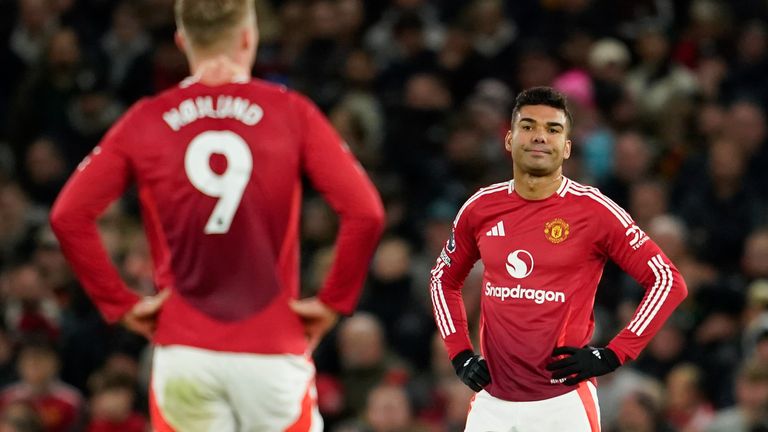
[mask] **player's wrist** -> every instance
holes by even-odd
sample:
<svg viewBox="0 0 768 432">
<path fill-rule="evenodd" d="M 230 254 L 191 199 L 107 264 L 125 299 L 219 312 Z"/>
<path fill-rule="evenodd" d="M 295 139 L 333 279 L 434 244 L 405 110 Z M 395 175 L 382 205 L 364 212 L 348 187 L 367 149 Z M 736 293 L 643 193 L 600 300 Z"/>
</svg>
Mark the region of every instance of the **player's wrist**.
<svg viewBox="0 0 768 432">
<path fill-rule="evenodd" d="M 350 309 L 342 307 L 341 305 L 335 304 L 330 300 L 325 297 L 322 291 L 316 295 L 315 299 L 320 303 L 328 310 L 334 313 L 338 317 L 349 317 L 353 315 L 355 311 L 354 308 L 350 310 Z"/>
<path fill-rule="evenodd" d="M 467 349 L 459 353 L 451 359 L 451 361 L 455 371 L 458 373 L 464 366 L 468 360 L 472 358 L 476 354 L 471 350 Z"/>
<path fill-rule="evenodd" d="M 605 348 L 609 349 L 616 355 L 620 365 L 623 365 L 629 361 L 633 360 L 633 357 L 628 354 L 623 347 L 619 344 L 615 343 L 615 340 L 607 344 Z"/>
<path fill-rule="evenodd" d="M 603 351 L 606 364 L 613 370 L 614 370 L 621 366 L 622 364 L 618 356 L 612 349 L 606 347 L 601 349 Z"/>
</svg>

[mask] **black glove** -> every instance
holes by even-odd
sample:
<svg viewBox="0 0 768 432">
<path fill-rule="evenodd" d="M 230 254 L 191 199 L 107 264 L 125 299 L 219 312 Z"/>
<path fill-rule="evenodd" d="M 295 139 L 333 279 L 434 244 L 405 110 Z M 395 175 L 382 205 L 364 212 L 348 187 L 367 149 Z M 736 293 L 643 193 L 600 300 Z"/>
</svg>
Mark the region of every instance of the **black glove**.
<svg viewBox="0 0 768 432">
<path fill-rule="evenodd" d="M 565 346 L 554 348 L 552 355 L 554 357 L 562 355 L 567 355 L 567 357 L 553 362 L 547 365 L 546 369 L 553 372 L 551 377 L 557 380 L 574 375 L 563 382 L 567 385 L 574 385 L 589 378 L 604 375 L 613 371 L 621 365 L 620 361 L 614 352 L 607 348 L 598 348 L 587 346 L 580 348 Z"/>
<path fill-rule="evenodd" d="M 475 392 L 479 392 L 492 381 L 490 375 L 486 360 L 479 355 L 474 354 L 471 350 L 465 350 L 457 355 L 451 360 L 457 375 L 461 380 Z"/>
</svg>

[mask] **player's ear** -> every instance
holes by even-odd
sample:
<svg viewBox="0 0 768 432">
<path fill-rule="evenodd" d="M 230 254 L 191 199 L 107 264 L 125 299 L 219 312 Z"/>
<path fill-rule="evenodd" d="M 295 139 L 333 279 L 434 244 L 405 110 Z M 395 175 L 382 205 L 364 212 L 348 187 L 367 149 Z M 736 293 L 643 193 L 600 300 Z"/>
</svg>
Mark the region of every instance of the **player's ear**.
<svg viewBox="0 0 768 432">
<path fill-rule="evenodd" d="M 255 48 L 258 42 L 258 34 L 254 26 L 245 26 L 240 33 L 240 38 L 239 42 L 241 50 L 251 50 Z"/>
<path fill-rule="evenodd" d="M 180 30 L 177 30 L 174 35 L 174 40 L 176 45 L 182 52 L 186 53 L 187 51 L 187 43 L 186 39 L 183 34 Z"/>
<path fill-rule="evenodd" d="M 508 130 L 504 141 L 505 149 L 510 152 L 511 152 L 512 148 L 512 133 L 511 129 L 509 130 Z"/>
<path fill-rule="evenodd" d="M 572 142 L 570 139 L 566 139 L 564 147 L 563 154 L 564 159 L 569 159 L 571 154 L 571 148 Z"/>
</svg>

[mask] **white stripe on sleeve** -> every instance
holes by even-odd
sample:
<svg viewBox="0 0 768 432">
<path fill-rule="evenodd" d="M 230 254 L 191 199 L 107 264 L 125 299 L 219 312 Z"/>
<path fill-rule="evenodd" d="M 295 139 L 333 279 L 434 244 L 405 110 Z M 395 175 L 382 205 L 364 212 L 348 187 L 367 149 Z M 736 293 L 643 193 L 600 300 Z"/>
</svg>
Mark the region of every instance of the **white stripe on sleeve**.
<svg viewBox="0 0 768 432">
<path fill-rule="evenodd" d="M 656 278 L 656 281 L 653 288 L 647 297 L 642 309 L 638 312 L 636 317 L 627 328 L 639 337 L 661 307 L 667 296 L 672 286 L 672 275 L 668 265 L 664 262 L 658 254 L 647 261 Z"/>
<path fill-rule="evenodd" d="M 659 255 L 653 258 L 658 266 L 660 266 L 662 271 L 666 278 L 667 283 L 664 290 L 661 298 L 649 316 L 638 330 L 637 335 L 640 336 L 656 315 L 663 305 L 667 297 L 671 290 L 673 279 L 671 270 L 668 264 L 663 262 L 663 261 Z"/>
</svg>

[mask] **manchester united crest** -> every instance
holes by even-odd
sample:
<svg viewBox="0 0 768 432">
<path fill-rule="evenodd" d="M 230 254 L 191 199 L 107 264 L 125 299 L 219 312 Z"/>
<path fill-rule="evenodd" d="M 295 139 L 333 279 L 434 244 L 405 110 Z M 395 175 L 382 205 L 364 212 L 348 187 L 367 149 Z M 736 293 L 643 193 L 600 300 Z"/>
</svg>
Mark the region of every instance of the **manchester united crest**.
<svg viewBox="0 0 768 432">
<path fill-rule="evenodd" d="M 556 244 L 560 243 L 564 241 L 568 238 L 569 232 L 569 225 L 566 221 L 561 218 L 555 218 L 545 224 L 545 228 L 544 232 L 546 237 L 551 243 Z"/>
</svg>

